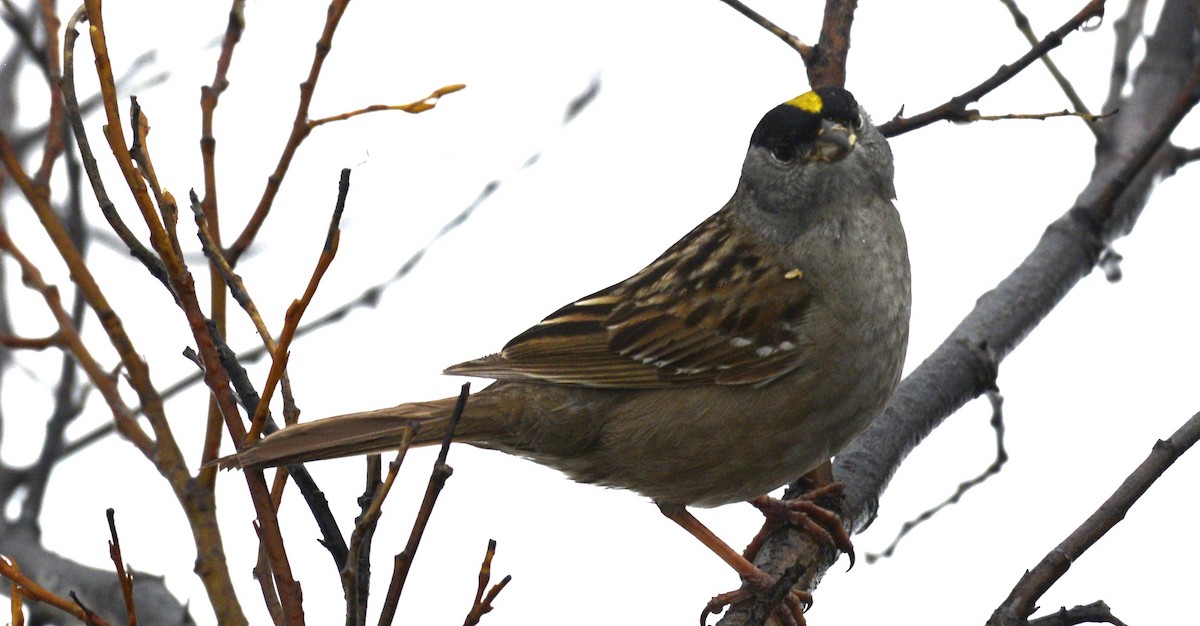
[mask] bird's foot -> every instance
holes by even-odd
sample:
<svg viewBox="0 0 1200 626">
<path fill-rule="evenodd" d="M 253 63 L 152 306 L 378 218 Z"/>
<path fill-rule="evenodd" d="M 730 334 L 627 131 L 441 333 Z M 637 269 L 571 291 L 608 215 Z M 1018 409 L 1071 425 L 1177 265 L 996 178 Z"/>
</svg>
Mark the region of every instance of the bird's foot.
<svg viewBox="0 0 1200 626">
<path fill-rule="evenodd" d="M 746 580 L 739 589 L 713 597 L 702 612 L 700 620 L 701 626 L 706 626 L 707 616 L 721 613 L 726 608 L 740 603 L 753 601 L 762 595 L 769 593 L 774 585 L 774 581 L 765 573 L 759 570 L 760 577 Z M 796 589 L 792 589 L 785 595 L 781 604 L 774 610 L 783 625 L 790 626 L 805 626 L 804 612 L 812 605 L 812 596 L 807 592 Z"/>
<path fill-rule="evenodd" d="M 839 516 L 831 510 L 820 504 L 820 500 L 831 497 L 840 497 L 844 485 L 839 482 L 832 482 L 809 491 L 794 499 L 783 500 L 763 495 L 748 502 L 761 511 L 766 519 L 762 528 L 746 547 L 742 555 L 752 561 L 768 537 L 777 529 L 788 524 L 802 528 L 815 538 L 847 554 L 853 567 L 855 556 L 852 542 Z"/>
</svg>

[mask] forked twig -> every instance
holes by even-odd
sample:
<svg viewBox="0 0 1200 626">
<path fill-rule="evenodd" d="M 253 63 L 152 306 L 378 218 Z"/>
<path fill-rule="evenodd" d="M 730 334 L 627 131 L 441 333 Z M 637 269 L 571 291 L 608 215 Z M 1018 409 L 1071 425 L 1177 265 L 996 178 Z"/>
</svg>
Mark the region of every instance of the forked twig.
<svg viewBox="0 0 1200 626">
<path fill-rule="evenodd" d="M 497 583 L 488 588 L 491 576 L 491 564 L 495 553 L 497 542 L 490 538 L 483 562 L 480 567 L 477 590 L 473 604 L 464 621 L 464 626 L 474 626 L 478 624 L 483 615 L 493 610 L 492 604 L 496 598 L 512 579 L 512 575 L 506 575 Z"/>
</svg>

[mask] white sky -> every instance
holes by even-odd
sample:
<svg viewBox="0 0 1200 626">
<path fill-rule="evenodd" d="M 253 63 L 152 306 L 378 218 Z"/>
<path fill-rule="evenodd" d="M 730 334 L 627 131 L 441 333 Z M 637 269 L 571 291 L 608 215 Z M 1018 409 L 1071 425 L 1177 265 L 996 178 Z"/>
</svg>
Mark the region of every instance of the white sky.
<svg viewBox="0 0 1200 626">
<path fill-rule="evenodd" d="M 294 345 L 289 367 L 305 419 L 454 394 L 462 380 L 438 375 L 446 365 L 491 352 L 559 305 L 629 276 L 724 203 L 733 189 L 751 129 L 768 108 L 807 89 L 802 66 L 791 50 L 716 0 L 705 2 L 352 2 L 311 107 L 316 118 L 376 103 L 407 103 L 451 82 L 469 85 L 422 116 L 382 113 L 316 129 L 300 152 L 253 254 L 238 268 L 268 321 L 277 329 L 287 304 L 301 293 L 323 238 L 341 167 L 354 168 L 340 251 L 310 311 L 320 315 L 388 277 L 494 178 L 504 184 L 468 224 L 434 246 L 416 273 L 387 291 L 380 305 Z M 1001 474 L 907 537 L 892 560 L 830 570 L 807 617 L 812 624 L 951 623 L 983 623 L 1020 576 L 1096 508 L 1149 451 L 1196 410 L 1197 332 L 1194 173 L 1186 169 L 1159 189 L 1132 237 L 1117 242 L 1126 278 L 1116 285 L 1089 276 L 1001 367 L 1011 460 Z M 638 495 L 573 484 L 555 472 L 502 454 L 455 446 L 449 460 L 454 468 L 402 598 L 398 623 L 458 624 L 469 607 L 487 539 L 499 541 L 493 572 L 515 577 L 483 624 L 693 623 L 707 598 L 739 583 L 727 567 Z M 908 232 L 915 280 L 910 370 L 934 348 L 980 296 L 1015 266 L 1088 179 L 1094 144 L 1081 122 L 1064 119 L 934 126 L 894 139 L 900 209 Z M 1000 2 L 860 2 L 847 86 L 877 119 L 925 110 L 972 86 L 1028 49 Z M 96 566 L 107 567 L 105 508 L 116 507 L 126 560 L 137 569 L 162 574 L 203 625 L 214 622 L 192 567 L 195 554 L 184 520 L 163 481 L 127 443 L 112 439 L 59 466 L 42 521 L 51 548 Z M 217 120 L 219 187 L 225 239 L 230 241 L 255 205 L 290 127 L 297 93 L 326 13 L 324 2 L 252 2 Z M 1199 554 L 1193 489 L 1200 466 L 1193 452 L 1170 470 L 1117 529 L 1093 548 L 1040 604 L 1049 609 L 1104 599 L 1129 624 L 1170 623 L 1185 611 L 1195 579 L 1174 573 Z M 211 81 L 226 3 L 108 3 L 105 7 L 115 66 L 152 47 L 172 74 L 168 83 L 136 94 L 152 124 L 151 149 L 161 181 L 179 198 L 200 185 L 198 87 Z M 884 548 L 902 523 L 937 502 L 993 461 L 990 409 L 979 400 L 948 420 L 905 464 L 886 493 L 875 525 L 854 539 L 860 554 Z M 179 353 L 191 338 L 165 292 L 120 253 L 96 248 L 92 264 L 161 386 L 191 370 Z M 292 489 L 281 512 L 294 572 L 303 585 L 309 624 L 341 623 L 341 585 L 298 494 Z M 436 452 L 411 452 L 375 538 L 375 610 L 382 599 L 393 555 L 402 547 Z M 230 565 L 253 623 L 268 623 L 250 568 L 255 556 L 250 508 L 241 477 L 224 473 L 218 497 Z M 50 355 L 25 355 L 31 393 L 17 393 L 18 376 L 5 385 L 5 460 L 31 461 L 39 433 L 20 424 L 45 415 L 57 361 Z M 1100 31 L 1073 34 L 1053 56 L 1094 109 L 1102 103 L 1112 51 L 1111 22 L 1125 6 L 1114 2 Z M 1055 111 L 1068 105 L 1042 66 L 1034 66 L 979 104 L 984 113 Z M 360 459 L 309 465 L 347 530 L 362 486 Z M 814 41 L 822 2 L 757 1 L 753 6 L 808 42 Z M 714 531 L 740 549 L 762 519 L 747 505 L 698 512 Z M 198 460 L 205 401 L 199 391 L 169 405 L 187 454 Z M 68 284 L 31 219 L 12 203 L 9 226 L 60 286 Z M 1037 33 L 1055 29 L 1085 2 L 1026 3 Z M 604 81 L 598 98 L 576 122 L 560 127 L 564 106 L 596 76 Z M 36 337 L 49 324 L 37 308 L 16 320 L 19 333 Z M 108 413 L 95 397 L 74 435 L 103 423 Z M 233 346 L 255 346 L 253 330 L 234 312 Z M 112 175 L 109 190 L 132 222 L 131 204 Z M 78 72 L 88 74 L 91 53 L 81 38 Z M 1176 139 L 1195 146 L 1195 124 L 1185 124 Z M 93 146 L 102 145 L 99 118 L 89 120 Z M 526 171 L 519 168 L 536 151 L 543 159 Z M 185 217 L 180 239 L 196 241 Z"/>
</svg>

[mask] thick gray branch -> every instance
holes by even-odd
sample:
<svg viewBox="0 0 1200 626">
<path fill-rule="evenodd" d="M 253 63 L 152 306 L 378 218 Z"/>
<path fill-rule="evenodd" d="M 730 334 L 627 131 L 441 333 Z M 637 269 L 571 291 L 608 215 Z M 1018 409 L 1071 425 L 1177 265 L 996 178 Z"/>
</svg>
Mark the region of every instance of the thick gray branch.
<svg viewBox="0 0 1200 626">
<path fill-rule="evenodd" d="M 1078 281 L 1091 272 L 1111 240 L 1129 233 L 1146 204 L 1155 182 L 1173 173 L 1172 147 L 1164 142 L 1171 129 L 1194 102 L 1182 92 L 1196 66 L 1197 52 L 1192 1 L 1169 0 L 1133 82 L 1133 89 L 1119 106 L 1120 113 L 1101 122 L 1092 179 L 1079 195 L 1076 206 L 1050 225 L 1035 248 L 1005 280 L 978 299 L 976 306 L 933 353 L 903 381 L 883 415 L 835 459 L 834 476 L 846 485 L 842 514 L 852 532 L 862 531 L 875 516 L 880 496 L 905 457 L 949 415 L 993 386 L 997 365 L 1032 331 Z M 774 577 L 800 566 L 806 571 L 801 580 L 812 589 L 834 558 L 797 530 L 778 531 L 768 542 L 755 564 Z M 749 624 L 750 606 L 731 610 L 720 623 L 725 626 Z"/>
</svg>

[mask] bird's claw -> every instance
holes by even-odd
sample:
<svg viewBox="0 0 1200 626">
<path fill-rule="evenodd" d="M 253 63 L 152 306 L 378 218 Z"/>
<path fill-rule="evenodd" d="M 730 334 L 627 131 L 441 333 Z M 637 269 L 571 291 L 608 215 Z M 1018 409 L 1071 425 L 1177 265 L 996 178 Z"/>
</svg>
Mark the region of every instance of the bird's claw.
<svg viewBox="0 0 1200 626">
<path fill-rule="evenodd" d="M 756 584 L 747 581 L 742 587 L 736 590 L 714 596 L 708 603 L 702 612 L 700 619 L 701 626 L 706 626 L 708 616 L 722 613 L 726 607 L 753 600 L 761 594 L 769 591 L 773 584 L 767 584 L 761 588 Z M 793 589 L 783 598 L 783 605 L 776 608 L 775 612 L 785 626 L 805 626 L 804 612 L 812 605 L 813 598 L 810 594 L 804 591 Z"/>
<path fill-rule="evenodd" d="M 834 482 L 809 491 L 794 499 L 782 500 L 765 496 L 748 501 L 763 513 L 766 520 L 763 527 L 746 548 L 744 555 L 747 559 L 752 560 L 768 536 L 781 526 L 788 524 L 802 528 L 814 537 L 848 555 L 850 560 L 850 569 L 855 564 L 855 555 L 852 542 L 839 516 L 829 509 L 817 503 L 819 499 L 829 496 L 839 496 L 845 485 L 839 482 Z"/>
</svg>

